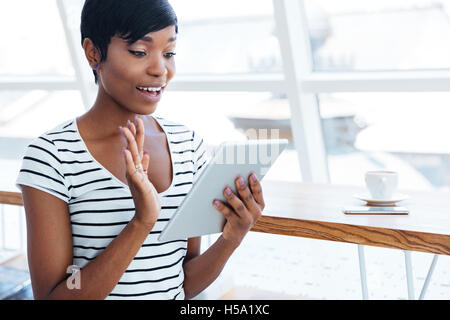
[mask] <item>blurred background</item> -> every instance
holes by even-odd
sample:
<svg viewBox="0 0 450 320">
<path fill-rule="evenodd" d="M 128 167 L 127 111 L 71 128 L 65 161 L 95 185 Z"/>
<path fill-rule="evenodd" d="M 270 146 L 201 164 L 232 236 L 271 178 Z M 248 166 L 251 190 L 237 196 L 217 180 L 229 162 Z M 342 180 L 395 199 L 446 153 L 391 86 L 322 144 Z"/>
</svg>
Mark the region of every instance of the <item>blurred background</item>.
<svg viewBox="0 0 450 320">
<path fill-rule="evenodd" d="M 399 188 L 450 191 L 450 125 L 450 0 L 297 0 L 228 0 L 170 0 L 179 18 L 179 32 L 176 51 L 177 73 L 159 105 L 156 115 L 188 125 L 200 133 L 211 150 L 224 140 L 245 139 L 247 129 L 269 129 L 277 129 L 280 137 L 289 139 L 290 145 L 265 177 L 269 180 L 304 181 L 350 185 L 364 185 L 364 171 L 379 169 L 397 170 L 400 175 Z M 3 39 L 0 43 L 0 191 L 18 191 L 14 185 L 25 147 L 35 137 L 63 122 L 86 112 L 93 103 L 97 88 L 81 47 L 79 24 L 83 0 L 5 0 L 0 2 L 0 30 Z M 290 295 L 302 295 L 317 299 L 361 299 L 356 245 L 251 233 L 227 265 L 224 275 L 232 278 L 234 283 Z M 407 299 L 402 252 L 395 250 L 367 247 L 366 253 L 370 299 Z M 0 220 L 0 262 L 17 252 L 26 250 L 26 235 L 22 209 L 2 204 Z M 429 299 L 450 299 L 450 259 L 444 255 L 439 261 L 427 294 Z M 417 288 L 423 283 L 432 255 L 413 252 L 412 257 Z M 211 297 L 224 286 L 218 282 L 211 290 Z M 293 2 L 298 10 L 287 11 L 283 5 Z"/>
</svg>

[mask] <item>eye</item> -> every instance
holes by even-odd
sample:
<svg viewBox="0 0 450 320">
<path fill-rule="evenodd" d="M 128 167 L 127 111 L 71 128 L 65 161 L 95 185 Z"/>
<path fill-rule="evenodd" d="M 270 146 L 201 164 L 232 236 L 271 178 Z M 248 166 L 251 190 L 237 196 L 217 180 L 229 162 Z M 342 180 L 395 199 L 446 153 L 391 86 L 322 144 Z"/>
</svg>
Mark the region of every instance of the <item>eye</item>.
<svg viewBox="0 0 450 320">
<path fill-rule="evenodd" d="M 137 57 L 143 57 L 147 54 L 146 53 L 145 51 L 140 51 L 128 50 L 130 53 Z"/>
<path fill-rule="evenodd" d="M 174 52 L 169 52 L 164 55 L 166 58 L 171 58 L 177 54 Z"/>
</svg>

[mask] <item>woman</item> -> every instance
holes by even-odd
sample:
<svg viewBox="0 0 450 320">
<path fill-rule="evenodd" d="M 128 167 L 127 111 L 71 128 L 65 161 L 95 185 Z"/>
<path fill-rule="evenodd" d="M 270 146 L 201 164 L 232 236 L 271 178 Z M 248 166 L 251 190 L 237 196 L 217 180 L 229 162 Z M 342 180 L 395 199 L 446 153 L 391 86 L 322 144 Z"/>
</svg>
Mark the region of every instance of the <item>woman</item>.
<svg viewBox="0 0 450 320">
<path fill-rule="evenodd" d="M 156 238 L 206 165 L 205 147 L 202 139 L 186 126 L 152 116 L 167 85 L 175 74 L 175 46 L 178 29 L 176 16 L 167 0 L 87 0 L 84 4 L 81 23 L 82 43 L 87 60 L 93 71 L 98 88 L 97 100 L 88 112 L 64 123 L 36 138 L 27 149 L 16 184 L 22 191 L 27 220 L 28 258 L 33 290 L 35 299 L 189 299 L 196 296 L 217 278 L 230 256 L 260 216 L 265 205 L 259 181 L 245 177 L 236 180 L 238 194 L 224 192 L 227 203 L 220 202 L 216 209 L 224 215 L 226 223 L 222 234 L 210 248 L 200 255 L 200 237 L 160 243 Z M 70 277 L 70 270 L 82 269 Z M 72 283 L 74 276 L 79 280 Z"/>
</svg>

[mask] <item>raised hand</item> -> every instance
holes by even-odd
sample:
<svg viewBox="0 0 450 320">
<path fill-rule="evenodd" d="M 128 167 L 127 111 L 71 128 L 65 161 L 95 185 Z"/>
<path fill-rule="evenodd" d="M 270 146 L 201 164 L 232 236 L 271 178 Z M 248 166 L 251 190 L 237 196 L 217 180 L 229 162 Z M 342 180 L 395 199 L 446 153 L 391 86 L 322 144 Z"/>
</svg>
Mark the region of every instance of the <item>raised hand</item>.
<svg viewBox="0 0 450 320">
<path fill-rule="evenodd" d="M 236 189 L 238 190 L 239 196 L 234 194 L 231 188 L 226 187 L 223 192 L 228 204 L 226 204 L 218 200 L 214 200 L 213 204 L 218 211 L 225 217 L 226 221 L 222 234 L 223 238 L 229 241 L 236 247 L 240 244 L 242 240 L 260 217 L 265 206 L 261 186 L 257 178 L 252 174 L 249 175 L 249 187 L 242 177 L 238 177 L 235 181 Z"/>
<path fill-rule="evenodd" d="M 120 130 L 127 142 L 127 148 L 123 149 L 123 153 L 126 166 L 126 177 L 135 205 L 135 219 L 151 229 L 157 221 L 159 214 L 161 210 L 161 206 L 158 194 L 155 188 L 149 179 L 147 172 L 149 164 L 149 155 L 143 150 L 144 142 L 144 125 L 142 119 L 136 116 L 135 123 L 128 121 L 127 127 L 120 127 Z"/>
</svg>

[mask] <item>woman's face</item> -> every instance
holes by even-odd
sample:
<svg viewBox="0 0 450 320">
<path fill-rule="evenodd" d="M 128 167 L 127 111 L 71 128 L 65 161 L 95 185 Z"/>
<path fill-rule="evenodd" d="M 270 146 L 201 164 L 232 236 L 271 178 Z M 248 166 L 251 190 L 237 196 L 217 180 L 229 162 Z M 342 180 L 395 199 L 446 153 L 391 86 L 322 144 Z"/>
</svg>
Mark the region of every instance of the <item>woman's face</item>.
<svg viewBox="0 0 450 320">
<path fill-rule="evenodd" d="M 175 62 L 174 57 L 175 53 L 176 39 L 175 26 L 170 26 L 158 31 L 151 32 L 136 42 L 130 45 L 126 41 L 117 36 L 113 37 L 108 48 L 107 60 L 100 64 L 98 74 L 100 90 L 104 90 L 116 103 L 134 113 L 141 114 L 150 114 L 154 112 L 168 83 L 173 77 L 175 73 Z"/>
</svg>

